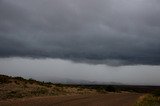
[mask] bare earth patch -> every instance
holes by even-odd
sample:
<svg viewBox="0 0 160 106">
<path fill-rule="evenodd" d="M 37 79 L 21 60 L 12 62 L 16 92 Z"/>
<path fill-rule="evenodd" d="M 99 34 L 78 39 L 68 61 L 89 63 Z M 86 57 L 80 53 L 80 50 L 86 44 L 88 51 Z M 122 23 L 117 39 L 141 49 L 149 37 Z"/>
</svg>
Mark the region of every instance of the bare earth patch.
<svg viewBox="0 0 160 106">
<path fill-rule="evenodd" d="M 4 101 L 0 101 L 0 106 L 134 106 L 134 105 L 138 98 L 139 98 L 140 94 L 132 93 L 110 93 L 106 94 L 84 95 L 60 96 L 55 96 L 41 97 L 37 97 L 25 99 L 11 100 Z"/>
</svg>

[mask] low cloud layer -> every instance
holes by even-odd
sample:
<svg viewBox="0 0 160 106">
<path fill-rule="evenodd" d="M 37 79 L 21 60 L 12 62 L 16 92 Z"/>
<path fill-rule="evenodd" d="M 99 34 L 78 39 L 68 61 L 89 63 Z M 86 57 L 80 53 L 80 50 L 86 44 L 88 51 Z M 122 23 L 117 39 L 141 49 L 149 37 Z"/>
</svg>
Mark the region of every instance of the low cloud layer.
<svg viewBox="0 0 160 106">
<path fill-rule="evenodd" d="M 44 58 L 54 58 L 67 59 L 72 60 L 76 62 L 83 62 L 97 64 L 122 65 L 133 65 L 137 64 L 156 65 L 160 65 L 160 5 L 160 0 L 84 0 L 24 0 L 0 0 L 0 57 L 21 57 Z"/>
</svg>

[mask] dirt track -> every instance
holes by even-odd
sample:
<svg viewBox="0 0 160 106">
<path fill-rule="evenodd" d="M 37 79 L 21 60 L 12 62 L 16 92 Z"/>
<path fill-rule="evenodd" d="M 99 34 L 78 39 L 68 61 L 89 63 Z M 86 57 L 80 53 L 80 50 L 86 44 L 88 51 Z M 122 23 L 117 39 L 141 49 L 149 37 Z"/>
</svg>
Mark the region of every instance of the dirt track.
<svg viewBox="0 0 160 106">
<path fill-rule="evenodd" d="M 27 99 L 14 100 L 6 101 L 2 101 L 0 102 L 0 106 L 133 106 L 133 105 L 140 95 L 141 94 L 137 94 L 125 93 L 118 94 L 110 93 L 112 94 L 96 95 L 83 95 L 69 96 L 45 97 L 39 97 Z"/>
</svg>

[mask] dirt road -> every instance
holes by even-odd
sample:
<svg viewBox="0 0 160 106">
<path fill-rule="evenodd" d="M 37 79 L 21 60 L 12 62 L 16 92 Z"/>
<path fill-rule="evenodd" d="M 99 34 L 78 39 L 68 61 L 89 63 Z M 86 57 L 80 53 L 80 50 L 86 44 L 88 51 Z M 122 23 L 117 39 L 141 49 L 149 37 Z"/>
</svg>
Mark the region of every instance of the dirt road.
<svg viewBox="0 0 160 106">
<path fill-rule="evenodd" d="M 141 94 L 124 93 L 117 94 L 111 93 L 110 94 L 94 95 L 83 95 L 67 96 L 43 97 L 39 97 L 27 99 L 14 100 L 6 101 L 0 101 L 0 106 L 133 106 L 133 105 L 140 95 Z"/>
</svg>

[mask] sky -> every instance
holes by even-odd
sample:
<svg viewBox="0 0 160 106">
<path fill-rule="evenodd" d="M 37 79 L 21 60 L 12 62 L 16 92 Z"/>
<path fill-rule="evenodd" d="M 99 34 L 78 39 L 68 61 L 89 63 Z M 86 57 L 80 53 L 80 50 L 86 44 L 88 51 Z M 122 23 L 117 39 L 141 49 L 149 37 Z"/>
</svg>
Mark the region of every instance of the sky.
<svg viewBox="0 0 160 106">
<path fill-rule="evenodd" d="M 33 0 L 0 0 L 0 73 L 10 75 L 18 75 L 26 77 L 34 77 L 41 80 L 49 80 L 57 78 L 64 78 L 108 82 L 117 82 L 131 84 L 137 84 L 160 85 L 160 78 L 157 77 L 160 75 L 160 10 L 160 0 Z"/>
</svg>

